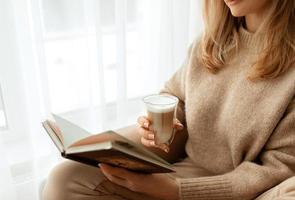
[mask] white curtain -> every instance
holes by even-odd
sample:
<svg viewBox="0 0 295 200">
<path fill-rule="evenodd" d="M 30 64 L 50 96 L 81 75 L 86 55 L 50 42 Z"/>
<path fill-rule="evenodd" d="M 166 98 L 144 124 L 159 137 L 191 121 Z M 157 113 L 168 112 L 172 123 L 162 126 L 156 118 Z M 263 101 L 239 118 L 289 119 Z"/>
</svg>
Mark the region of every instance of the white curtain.
<svg viewBox="0 0 295 200">
<path fill-rule="evenodd" d="M 164 83 L 182 63 L 186 55 L 188 46 L 202 30 L 201 9 L 201 3 L 197 0 L 0 0 L 0 156 L 0 199 L 10 200 L 19 199 L 38 200 L 40 183 L 44 180 L 53 166 L 60 161 L 60 156 L 41 126 L 41 121 L 47 118 L 53 112 L 61 115 L 77 123 L 84 128 L 94 133 L 108 129 L 112 129 L 136 123 L 136 118 L 143 113 L 141 98 L 148 94 L 157 93 Z"/>
</svg>

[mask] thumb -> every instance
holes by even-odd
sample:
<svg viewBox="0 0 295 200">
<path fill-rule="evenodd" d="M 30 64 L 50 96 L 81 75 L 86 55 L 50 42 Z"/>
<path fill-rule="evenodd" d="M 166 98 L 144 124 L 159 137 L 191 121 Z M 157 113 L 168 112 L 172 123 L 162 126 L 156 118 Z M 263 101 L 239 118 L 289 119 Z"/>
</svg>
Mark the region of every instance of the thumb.
<svg viewBox="0 0 295 200">
<path fill-rule="evenodd" d="M 184 126 L 178 119 L 174 119 L 174 128 L 177 130 L 181 130 L 185 127 Z"/>
</svg>

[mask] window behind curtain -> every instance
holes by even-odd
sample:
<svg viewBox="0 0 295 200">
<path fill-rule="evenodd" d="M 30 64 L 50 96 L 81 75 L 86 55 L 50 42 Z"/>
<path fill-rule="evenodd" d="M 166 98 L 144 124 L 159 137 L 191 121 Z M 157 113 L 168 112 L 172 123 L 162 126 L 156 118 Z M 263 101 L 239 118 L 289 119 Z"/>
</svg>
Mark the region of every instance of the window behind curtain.
<svg viewBox="0 0 295 200">
<path fill-rule="evenodd" d="M 26 0 L 20 1 L 13 0 L 9 1 L 0 1 L 0 53 L 0 76 L 2 93 L 0 89 L 0 152 L 1 156 L 0 167 L 0 199 L 7 199 L 12 200 L 23 199 L 38 200 L 40 183 L 46 178 L 50 170 L 60 160 L 60 155 L 42 127 L 41 122 L 49 117 L 51 112 L 60 114 L 93 133 L 97 133 L 105 130 L 118 128 L 135 122 L 142 108 L 141 97 L 148 94 L 158 92 L 164 83 L 181 64 L 185 57 L 189 45 L 195 36 L 195 30 L 201 30 L 201 20 L 195 16 L 200 14 L 199 0 Z M 97 116 L 87 115 L 87 110 L 97 111 Z"/>
<path fill-rule="evenodd" d="M 43 32 L 44 50 L 46 61 L 46 67 L 51 106 L 52 111 L 59 113 L 84 108 L 90 105 L 97 106 L 117 102 L 120 88 L 120 84 L 126 84 L 125 100 L 141 97 L 146 91 L 140 88 L 140 76 L 144 76 L 144 72 L 140 64 L 139 55 L 137 49 L 140 42 L 138 34 L 139 28 L 137 25 L 140 20 L 140 6 L 138 6 L 138 0 L 122 0 L 124 8 L 116 6 L 121 1 L 111 0 L 83 1 L 84 0 L 42 0 L 42 4 L 41 15 L 43 23 Z M 123 41 L 125 50 L 121 50 L 125 57 L 121 60 L 118 49 L 123 49 L 120 45 Z M 126 67 L 123 71 L 119 69 L 120 62 L 125 62 Z M 122 16 L 116 16 L 116 13 L 122 13 Z M 119 31 L 123 22 L 123 30 Z M 121 33 L 123 38 L 118 37 Z"/>
</svg>

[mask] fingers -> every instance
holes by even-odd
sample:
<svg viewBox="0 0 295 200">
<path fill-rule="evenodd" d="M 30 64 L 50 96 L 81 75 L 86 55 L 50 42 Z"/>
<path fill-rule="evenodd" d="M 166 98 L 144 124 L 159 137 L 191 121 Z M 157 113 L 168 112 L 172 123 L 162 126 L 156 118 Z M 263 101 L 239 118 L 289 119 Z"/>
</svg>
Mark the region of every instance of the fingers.
<svg viewBox="0 0 295 200">
<path fill-rule="evenodd" d="M 152 132 L 151 124 L 147 118 L 143 116 L 142 116 L 138 118 L 138 123 L 140 124 L 140 128 L 139 126 L 138 131 L 141 136 L 141 142 L 144 146 L 151 147 L 155 146 L 155 140 L 154 142 L 155 136 L 155 135 L 153 131 Z"/>
<path fill-rule="evenodd" d="M 159 144 L 154 146 L 162 150 L 167 153 L 168 153 L 170 149 L 168 145 L 166 144 Z"/>
<path fill-rule="evenodd" d="M 137 192 L 138 188 L 142 188 L 142 187 L 138 187 L 138 185 L 140 186 L 142 181 L 143 180 L 144 180 L 146 175 L 134 172 L 132 172 L 123 168 L 117 167 L 113 167 L 109 165 L 100 163 L 99 165 L 101 169 L 101 171 L 105 176 L 107 179 L 116 184 L 124 187 L 132 191 L 133 191 Z"/>
<path fill-rule="evenodd" d="M 151 147 L 155 147 L 155 141 L 153 140 L 148 140 L 143 137 L 141 137 L 141 142 L 144 146 Z"/>
<path fill-rule="evenodd" d="M 146 146 L 149 147 L 153 147 L 158 148 L 162 150 L 167 153 L 168 153 L 170 149 L 168 145 L 166 144 L 155 144 L 155 141 L 153 140 L 148 140 L 142 137 L 141 139 L 141 143 Z"/>
<path fill-rule="evenodd" d="M 140 126 L 144 128 L 149 129 L 150 124 L 151 124 L 147 117 L 143 116 L 140 116 L 137 121 Z"/>
<path fill-rule="evenodd" d="M 148 131 L 142 128 L 139 128 L 139 133 L 142 137 L 141 138 L 141 142 L 144 146 L 151 147 L 155 146 L 155 139 L 154 141 L 155 136 L 153 132 L 152 131 Z"/>
<path fill-rule="evenodd" d="M 116 175 L 118 174 L 115 169 L 114 171 L 112 168 L 114 168 L 104 164 L 99 164 L 101 171 L 107 179 L 114 183 L 115 183 L 122 186 L 126 186 L 128 181 L 124 178 L 122 178 Z M 121 176 L 123 174 L 122 172 Z"/>
<path fill-rule="evenodd" d="M 143 137 L 148 140 L 154 140 L 155 136 L 155 135 L 153 131 L 150 131 L 140 127 L 138 131 L 139 131 L 139 134 Z"/>
<path fill-rule="evenodd" d="M 137 173 L 129 171 L 129 170 L 119 167 L 114 167 L 106 164 L 100 163 L 99 166 L 103 174 L 110 180 L 110 179 L 116 181 L 123 183 L 122 181 L 127 180 L 128 182 L 131 181 L 137 180 L 138 178 L 140 179 L 145 175 Z"/>
<path fill-rule="evenodd" d="M 169 150 L 169 146 L 165 144 L 157 145 L 155 143 L 155 134 L 152 127 L 151 123 L 148 119 L 148 118 L 144 116 L 140 116 L 137 121 L 140 126 L 138 129 L 138 131 L 141 136 L 141 142 L 144 146 L 151 147 L 155 147 L 160 149 L 168 153 L 170 149 Z M 178 119 L 174 119 L 173 123 L 173 127 L 178 131 L 183 130 L 184 126 L 183 125 Z"/>
<path fill-rule="evenodd" d="M 100 162 L 99 166 L 103 172 L 106 172 L 104 173 L 109 174 L 118 178 L 123 179 L 129 179 L 132 175 L 132 173 L 125 169 L 118 167 L 113 167 L 109 165 L 101 163 Z"/>
</svg>

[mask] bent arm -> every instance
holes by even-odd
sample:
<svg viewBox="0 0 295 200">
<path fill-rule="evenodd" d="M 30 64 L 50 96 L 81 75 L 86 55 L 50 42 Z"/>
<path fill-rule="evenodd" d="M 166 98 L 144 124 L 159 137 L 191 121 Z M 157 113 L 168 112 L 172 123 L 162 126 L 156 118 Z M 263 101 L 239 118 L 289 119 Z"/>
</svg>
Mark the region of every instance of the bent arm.
<svg viewBox="0 0 295 200">
<path fill-rule="evenodd" d="M 184 125 L 184 129 L 182 131 L 178 131 L 175 135 L 174 139 L 172 143 L 169 147 L 170 151 L 166 153 L 162 150 L 152 147 L 144 147 L 155 153 L 164 159 L 171 163 L 177 162 L 178 161 L 186 156 L 185 150 L 185 146 L 188 136 L 186 127 L 185 110 L 185 86 L 187 69 L 189 66 L 189 59 L 191 55 L 193 46 L 192 45 L 189 49 L 187 58 L 183 64 L 165 84 L 164 88 L 159 92 L 163 94 L 163 93 L 175 96 L 180 100 L 177 107 L 176 118 Z M 126 127 L 117 131 L 129 139 L 141 145 L 141 139 L 140 135 L 137 131 L 137 125 Z"/>
<path fill-rule="evenodd" d="M 183 130 L 176 133 L 174 139 L 172 143 L 169 147 L 170 151 L 166 153 L 162 150 L 152 147 L 144 147 L 155 153 L 164 159 L 171 163 L 177 162 L 178 161 L 185 156 L 185 146 L 188 136 L 186 127 L 185 112 L 185 85 L 184 87 L 185 81 L 186 72 L 187 64 L 187 60 L 183 65 L 166 83 L 164 88 L 159 93 L 164 93 L 172 95 L 178 97 L 179 101 L 177 108 L 176 117 L 184 126 Z M 137 125 L 126 127 L 116 131 L 129 139 L 141 145 L 141 139 L 140 135 L 137 131 Z"/>
</svg>

